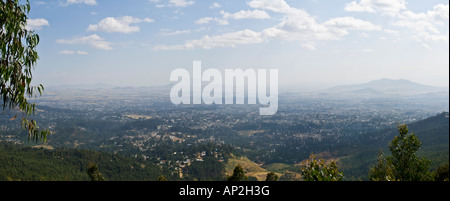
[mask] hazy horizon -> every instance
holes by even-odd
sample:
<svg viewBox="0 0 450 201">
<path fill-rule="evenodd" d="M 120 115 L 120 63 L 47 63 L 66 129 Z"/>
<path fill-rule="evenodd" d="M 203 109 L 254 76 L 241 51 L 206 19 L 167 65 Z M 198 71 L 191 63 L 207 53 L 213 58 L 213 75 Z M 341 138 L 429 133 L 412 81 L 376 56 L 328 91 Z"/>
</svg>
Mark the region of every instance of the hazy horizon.
<svg viewBox="0 0 450 201">
<path fill-rule="evenodd" d="M 321 89 L 335 86 L 364 83 L 384 78 L 395 79 L 404 79 L 426 85 L 449 88 L 449 6 L 446 0 L 417 1 L 393 0 L 388 2 L 377 0 L 345 0 L 326 2 L 315 0 L 298 1 L 284 0 L 211 1 L 181 0 L 109 1 L 103 0 L 56 1 L 32 1 L 27 29 L 35 30 L 40 37 L 38 51 L 40 58 L 34 72 L 33 83 L 52 86 L 76 85 L 101 83 L 122 87 L 163 86 L 168 84 L 171 71 L 179 67 L 192 72 L 192 60 L 202 60 L 202 69 L 215 68 L 221 71 L 225 69 L 279 69 L 279 88 L 292 88 L 299 91 Z"/>
<path fill-rule="evenodd" d="M 292 85 L 286 84 L 279 87 L 286 88 L 294 88 L 299 86 L 303 86 L 310 87 L 309 89 L 314 90 L 330 88 L 344 86 L 356 85 L 365 84 L 376 81 L 384 80 L 397 81 L 405 81 L 414 83 L 426 86 L 441 88 L 449 88 L 449 86 L 439 86 L 429 85 L 422 83 L 416 82 L 412 80 L 403 79 L 399 79 L 379 78 L 381 79 L 369 80 L 362 82 L 344 82 L 341 84 L 329 84 L 325 85 L 317 84 L 319 85 L 309 84 L 305 84 L 301 85 L 291 84 Z M 172 86 L 176 84 L 176 82 L 168 82 L 164 84 L 144 85 L 138 85 L 136 86 L 123 84 L 121 85 L 116 85 L 108 83 L 100 82 L 95 83 L 90 83 L 70 84 L 50 85 L 45 87 L 56 88 L 62 88 L 67 87 L 71 88 L 84 87 L 111 88 L 142 87 L 163 87 Z M 209 83 L 207 82 L 202 82 L 202 88 Z"/>
</svg>

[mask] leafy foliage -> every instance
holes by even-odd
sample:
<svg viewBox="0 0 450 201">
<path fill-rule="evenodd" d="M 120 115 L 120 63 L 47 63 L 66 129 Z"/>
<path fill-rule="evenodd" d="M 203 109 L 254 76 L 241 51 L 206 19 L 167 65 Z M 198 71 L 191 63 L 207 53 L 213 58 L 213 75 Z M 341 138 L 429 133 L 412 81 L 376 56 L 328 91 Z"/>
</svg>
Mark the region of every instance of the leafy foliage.
<svg viewBox="0 0 450 201">
<path fill-rule="evenodd" d="M 2 0 L 0 3 L 0 49 L 1 56 L 0 63 L 0 93 L 3 103 L 3 111 L 7 108 L 12 109 L 17 109 L 22 112 L 23 117 L 21 121 L 22 127 L 28 130 L 29 134 L 29 138 L 45 141 L 49 130 L 40 131 L 35 120 L 28 119 L 29 115 L 35 114 L 36 104 L 27 102 L 27 98 L 36 97 L 37 91 L 40 95 L 44 89 L 43 85 L 35 86 L 31 86 L 33 68 L 39 58 L 36 48 L 39 42 L 39 36 L 32 31 L 26 29 L 28 14 L 30 10 L 30 4 L 28 0 L 25 5 L 21 5 L 19 0 Z"/>
<path fill-rule="evenodd" d="M 103 181 L 105 180 L 103 176 L 99 170 L 98 166 L 96 164 L 92 163 L 90 163 L 88 168 L 87 171 L 88 175 L 91 179 L 91 181 Z"/>
<path fill-rule="evenodd" d="M 430 161 L 424 158 L 420 158 L 416 156 L 416 152 L 420 149 L 421 143 L 418 138 L 414 133 L 408 133 L 409 131 L 407 125 L 397 125 L 399 136 L 395 136 L 389 145 L 392 156 L 384 156 L 381 153 L 378 158 L 378 164 L 369 171 L 369 179 L 375 181 L 422 181 L 431 180 L 431 176 L 429 169 Z"/>
<path fill-rule="evenodd" d="M 228 179 L 228 181 L 248 181 L 248 177 L 245 174 L 244 170 L 241 165 L 237 165 L 233 171 L 233 175 L 231 175 Z"/>
<path fill-rule="evenodd" d="M 311 154 L 309 160 L 308 160 L 306 165 L 302 169 L 302 177 L 303 175 L 305 181 L 342 181 L 343 179 L 343 173 L 339 171 L 337 164 L 333 161 L 329 164 L 326 164 L 323 159 L 316 160 L 317 156 L 313 154 Z"/>
<path fill-rule="evenodd" d="M 440 166 L 437 168 L 436 172 L 434 172 L 434 180 L 437 181 L 449 181 L 449 165 L 447 162 L 447 164 Z"/>
<path fill-rule="evenodd" d="M 157 180 L 158 181 L 168 181 L 167 178 L 162 175 L 158 177 Z"/>
<path fill-rule="evenodd" d="M 396 180 L 394 175 L 394 171 L 395 171 L 392 165 L 387 159 L 384 155 L 383 153 L 380 153 L 377 158 L 378 160 L 377 164 L 373 168 L 369 170 L 369 176 L 370 180 L 375 181 L 392 181 Z"/>
<path fill-rule="evenodd" d="M 376 165 L 380 151 L 385 156 L 389 155 L 390 151 L 388 146 L 386 146 L 398 133 L 397 125 L 392 125 L 390 128 L 374 131 L 355 137 L 355 146 L 349 150 L 347 156 L 340 160 L 340 166 L 341 166 L 345 176 L 345 180 L 369 180 L 368 175 L 369 177 L 368 171 Z M 443 112 L 434 116 L 415 122 L 408 124 L 409 130 L 413 130 L 422 143 L 419 150 L 415 153 L 419 157 L 424 157 L 431 160 L 430 170 L 434 171 L 440 166 L 449 162 L 449 125 L 448 112 Z"/>
<path fill-rule="evenodd" d="M 277 175 L 273 172 L 271 172 L 267 174 L 265 182 L 266 181 L 277 181 L 278 179 L 278 175 Z"/>
</svg>

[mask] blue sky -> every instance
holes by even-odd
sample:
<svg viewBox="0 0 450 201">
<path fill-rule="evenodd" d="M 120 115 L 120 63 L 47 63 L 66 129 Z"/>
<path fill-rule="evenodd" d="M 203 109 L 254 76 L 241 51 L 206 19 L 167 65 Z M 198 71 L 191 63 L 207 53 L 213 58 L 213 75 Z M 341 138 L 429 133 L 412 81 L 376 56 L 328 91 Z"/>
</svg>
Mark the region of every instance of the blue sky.
<svg viewBox="0 0 450 201">
<path fill-rule="evenodd" d="M 297 89 L 322 88 L 343 84 L 361 83 L 383 78 L 404 79 L 435 86 L 449 86 L 449 0 L 410 1 L 402 0 L 335 0 L 331 1 L 315 0 L 296 1 L 290 0 L 106 0 L 58 0 L 38 1 L 32 0 L 28 24 L 28 29 L 36 30 L 41 39 L 38 49 L 40 57 L 34 73 L 34 82 L 50 86 L 103 83 L 119 86 L 151 86 L 168 84 L 171 71 L 177 68 L 192 70 L 192 60 L 201 60 L 203 69 L 210 68 L 224 69 L 229 68 L 279 68 L 279 87 L 293 87 Z"/>
</svg>

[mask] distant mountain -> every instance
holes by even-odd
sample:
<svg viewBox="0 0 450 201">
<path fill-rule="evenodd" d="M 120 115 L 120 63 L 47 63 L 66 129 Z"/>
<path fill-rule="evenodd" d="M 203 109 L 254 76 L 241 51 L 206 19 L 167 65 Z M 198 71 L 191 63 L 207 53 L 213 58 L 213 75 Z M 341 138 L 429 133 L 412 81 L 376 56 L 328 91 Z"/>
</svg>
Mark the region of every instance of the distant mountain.
<svg viewBox="0 0 450 201">
<path fill-rule="evenodd" d="M 448 97 L 448 88 L 444 88 L 425 85 L 413 82 L 408 80 L 402 79 L 398 80 L 388 79 L 381 79 L 373 81 L 367 83 L 351 85 L 339 86 L 327 89 L 321 92 L 322 95 L 335 96 L 339 97 L 354 98 L 382 98 L 405 97 L 414 97 L 412 96 L 421 97 L 427 97 L 431 95 L 444 96 Z"/>
</svg>

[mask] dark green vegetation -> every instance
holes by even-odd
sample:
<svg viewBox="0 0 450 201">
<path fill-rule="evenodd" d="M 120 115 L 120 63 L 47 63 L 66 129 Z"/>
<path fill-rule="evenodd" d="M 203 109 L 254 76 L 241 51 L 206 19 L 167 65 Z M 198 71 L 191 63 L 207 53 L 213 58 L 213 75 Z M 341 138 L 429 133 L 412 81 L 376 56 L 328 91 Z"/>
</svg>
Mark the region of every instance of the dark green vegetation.
<svg viewBox="0 0 450 201">
<path fill-rule="evenodd" d="M 416 156 L 416 152 L 419 150 L 422 143 L 420 141 L 414 133 L 409 133 L 409 129 L 405 124 L 397 126 L 400 135 L 394 137 L 394 139 L 389 143 L 389 147 L 391 155 L 389 156 L 384 156 L 381 152 L 378 158 L 378 162 L 369 172 L 369 179 L 372 181 L 431 181 L 431 175 L 429 171 L 429 167 L 430 161 L 422 157 L 420 158 Z"/>
<path fill-rule="evenodd" d="M 5 181 L 15 181 L 19 180 L 24 181 L 87 181 L 91 180 L 88 174 L 91 163 L 96 164 L 98 168 L 105 180 L 110 181 L 118 180 L 121 181 L 138 181 L 155 180 L 161 175 L 169 175 L 167 170 L 162 169 L 156 165 L 151 163 L 126 157 L 99 152 L 79 149 L 74 149 L 58 148 L 51 150 L 40 148 L 25 147 L 2 142 L 0 145 L 0 180 Z"/>
<path fill-rule="evenodd" d="M 224 173 L 225 169 L 224 164 L 218 161 L 213 158 L 208 158 L 202 161 L 198 161 L 194 162 L 185 168 L 186 180 L 207 181 L 211 180 L 215 181 L 219 181 L 224 180 Z"/>
<path fill-rule="evenodd" d="M 322 159 L 317 159 L 317 155 L 316 157 L 313 153 L 308 160 L 306 164 L 302 169 L 302 177 L 303 175 L 305 181 L 342 181 L 344 176 L 342 172 L 340 172 L 340 171 L 336 163 L 337 162 L 332 161 L 332 162 L 328 164 Z"/>
<path fill-rule="evenodd" d="M 144 144 L 153 141 L 136 141 L 144 139 L 136 137 L 134 141 L 126 141 L 133 136 L 116 137 L 112 139 L 111 134 L 106 136 L 87 136 L 86 140 L 105 139 L 90 143 L 85 143 L 83 132 L 94 133 L 91 128 L 95 128 L 99 132 L 107 134 L 108 128 L 125 128 L 121 131 L 128 129 L 138 129 L 142 122 L 149 124 L 160 121 L 156 120 L 138 120 L 134 123 L 110 124 L 103 120 L 102 128 L 96 128 L 99 122 L 79 121 L 72 121 L 73 124 L 65 125 L 72 130 L 65 132 L 79 132 L 80 137 L 72 136 L 74 141 L 78 142 L 78 148 L 65 148 L 62 143 L 54 149 L 34 148 L 28 147 L 34 143 L 24 143 L 30 145 L 15 145 L 4 142 L 0 143 L 0 180 L 82 180 L 86 181 L 91 180 L 88 173 L 91 164 L 97 165 L 98 170 L 106 181 L 121 180 L 158 180 L 162 178 L 169 180 L 195 180 L 199 181 L 212 180 L 227 180 L 225 173 L 225 165 L 230 158 L 234 156 L 245 155 L 248 151 L 239 149 L 235 146 L 206 142 L 178 142 L 176 137 L 168 137 L 160 136 L 158 141 L 154 141 L 151 149 L 147 150 L 142 149 L 138 142 Z M 390 153 L 387 149 L 389 143 L 398 133 L 396 127 L 366 134 L 360 138 L 355 138 L 349 146 L 336 147 L 335 152 L 339 153 L 340 158 L 332 154 L 327 157 L 338 159 L 337 165 L 340 176 L 343 172 L 344 177 L 339 176 L 334 180 L 368 180 L 369 169 L 376 165 L 379 152 Z M 442 113 L 438 115 L 407 125 L 409 129 L 414 132 L 422 143 L 417 155 L 431 161 L 429 171 L 440 172 L 431 174 L 433 178 L 445 178 L 445 165 L 448 161 L 448 142 L 449 130 L 448 113 Z M 299 165 L 284 163 L 268 163 L 261 166 L 272 173 L 268 178 L 274 178 L 276 172 L 280 176 L 277 180 L 297 180 L 302 171 Z M 158 130 L 158 125 L 147 130 Z M 8 120 L 4 123 L 14 124 Z M 54 141 L 51 136 L 49 142 Z M 253 176 L 246 179 L 254 179 Z"/>
<path fill-rule="evenodd" d="M 91 181 L 105 181 L 104 177 L 103 176 L 99 170 L 97 165 L 92 163 L 90 163 L 87 170 L 88 176 L 90 177 Z"/>
<path fill-rule="evenodd" d="M 234 168 L 233 173 L 230 177 L 228 177 L 227 181 L 247 181 L 249 180 L 247 176 L 245 174 L 244 170 L 241 165 L 238 165 Z"/>
<path fill-rule="evenodd" d="M 449 163 L 446 164 L 441 166 L 440 165 L 437 169 L 433 174 L 435 182 L 436 181 L 450 181 L 450 176 Z"/>
<path fill-rule="evenodd" d="M 266 181 L 278 181 L 279 178 L 278 175 L 277 175 L 273 172 L 269 172 L 266 176 L 265 182 Z"/>
<path fill-rule="evenodd" d="M 449 162 L 449 114 L 445 112 L 435 116 L 419 121 L 412 123 L 408 125 L 409 130 L 414 132 L 421 143 L 420 149 L 417 152 L 417 157 L 424 157 L 431 162 L 429 167 L 431 171 L 436 171 L 439 166 L 442 166 Z M 357 141 L 361 145 L 355 146 L 354 153 L 342 159 L 340 164 L 341 164 L 346 179 L 353 180 L 363 179 L 368 180 L 368 170 L 374 166 L 377 162 L 377 157 L 381 151 L 386 155 L 390 155 L 388 145 L 398 133 L 398 129 L 394 127 L 370 133 L 358 138 Z"/>
<path fill-rule="evenodd" d="M 25 6 L 18 0 L 0 0 L 0 52 L 1 56 L 0 61 L 0 93 L 3 109 L 15 110 L 16 114 L 13 118 L 17 118 L 17 112 L 22 114 L 21 123 L 22 127 L 28 130 L 28 137 L 36 140 L 40 139 L 45 141 L 49 130 L 40 130 L 35 120 L 30 119 L 30 115 L 35 113 L 36 107 L 36 103 L 30 103 L 27 99 L 40 95 L 44 89 L 43 85 L 35 86 L 31 85 L 33 75 L 32 74 L 33 69 L 39 58 L 37 51 L 37 46 L 39 43 L 39 36 L 32 30 L 27 30 L 26 26 L 29 12 L 30 12 L 30 2 L 27 0 Z"/>
</svg>

